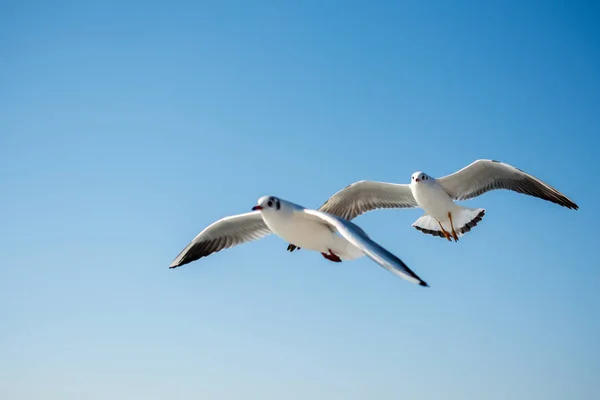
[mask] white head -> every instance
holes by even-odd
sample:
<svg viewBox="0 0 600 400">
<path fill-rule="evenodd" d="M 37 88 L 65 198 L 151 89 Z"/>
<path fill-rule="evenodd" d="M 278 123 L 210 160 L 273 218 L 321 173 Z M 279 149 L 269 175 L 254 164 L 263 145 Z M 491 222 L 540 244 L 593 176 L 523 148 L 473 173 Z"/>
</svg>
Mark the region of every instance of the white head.
<svg viewBox="0 0 600 400">
<path fill-rule="evenodd" d="M 426 182 L 432 179 L 432 178 L 425 173 L 421 171 L 420 171 L 413 173 L 411 177 L 411 184 Z"/>
<path fill-rule="evenodd" d="M 270 210 L 272 211 L 276 211 L 280 210 L 283 200 L 280 199 L 274 196 L 263 196 L 257 200 L 257 205 L 252 208 L 252 210 L 259 210 L 266 211 Z"/>
</svg>

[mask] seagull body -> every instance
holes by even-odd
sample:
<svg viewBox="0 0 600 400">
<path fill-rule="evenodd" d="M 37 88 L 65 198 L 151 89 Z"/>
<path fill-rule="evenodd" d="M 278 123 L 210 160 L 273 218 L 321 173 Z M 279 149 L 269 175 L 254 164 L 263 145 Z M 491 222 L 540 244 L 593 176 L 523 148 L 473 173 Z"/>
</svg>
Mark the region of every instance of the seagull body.
<svg viewBox="0 0 600 400">
<path fill-rule="evenodd" d="M 169 268 L 176 268 L 227 248 L 233 247 L 242 243 L 259 239 L 272 233 L 289 242 L 298 243 L 301 247 L 321 253 L 327 259 L 334 262 L 356 259 L 365 255 L 392 273 L 404 279 L 422 286 L 428 286 L 404 262 L 372 240 L 361 228 L 349 221 L 330 214 L 315 210 L 311 210 L 285 200 L 272 196 L 265 196 L 260 198 L 251 212 L 223 218 L 207 227 L 174 259 Z"/>
<path fill-rule="evenodd" d="M 485 209 L 476 209 L 464 207 L 457 205 L 439 182 L 435 179 L 422 172 L 416 172 L 411 178 L 411 182 L 409 186 L 412 195 L 416 202 L 426 213 L 411 225 L 422 232 L 438 236 L 445 237 L 450 240 L 450 232 L 455 241 L 458 241 L 458 236 L 467 232 L 479 222 L 485 213 Z"/>
<path fill-rule="evenodd" d="M 324 224 L 321 219 L 307 216 L 299 206 L 290 203 L 287 207 L 280 207 L 277 213 L 269 212 L 263 212 L 261 215 L 266 225 L 272 232 L 286 241 L 302 243 L 302 248 L 319 252 L 332 261 L 351 260 L 364 256 L 364 253 L 358 248 L 342 237 L 336 234 L 331 228 L 329 224 Z M 340 260 L 336 260 L 331 254 L 337 255 Z"/>
<path fill-rule="evenodd" d="M 426 213 L 411 225 L 424 233 L 456 241 L 479 223 L 487 211 L 482 208 L 471 208 L 459 206 L 455 201 L 471 199 L 492 190 L 505 189 L 547 200 L 568 208 L 577 210 L 579 206 L 553 187 L 525 172 L 508 164 L 493 160 L 477 160 L 466 167 L 450 175 L 436 179 L 423 172 L 416 172 L 412 175 L 410 184 L 397 184 L 364 180 L 352 184 L 336 193 L 321 206 L 318 210 L 349 220 L 371 210 L 387 208 L 422 208 Z M 303 247 L 290 243 L 288 251 Z"/>
</svg>

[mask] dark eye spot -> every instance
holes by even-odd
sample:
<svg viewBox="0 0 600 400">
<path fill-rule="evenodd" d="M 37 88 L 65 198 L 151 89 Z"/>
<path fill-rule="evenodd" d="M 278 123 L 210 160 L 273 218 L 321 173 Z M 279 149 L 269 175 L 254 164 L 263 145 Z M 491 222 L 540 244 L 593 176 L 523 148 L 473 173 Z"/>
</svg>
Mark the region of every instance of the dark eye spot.
<svg viewBox="0 0 600 400">
<path fill-rule="evenodd" d="M 267 204 L 269 207 L 272 207 L 273 203 L 270 199 Z"/>
</svg>

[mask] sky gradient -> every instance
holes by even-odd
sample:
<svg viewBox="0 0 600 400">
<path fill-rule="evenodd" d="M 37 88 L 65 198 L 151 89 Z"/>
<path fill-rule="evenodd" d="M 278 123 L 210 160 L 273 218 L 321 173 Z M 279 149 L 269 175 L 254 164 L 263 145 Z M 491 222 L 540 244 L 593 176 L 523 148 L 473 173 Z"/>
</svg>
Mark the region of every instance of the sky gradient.
<svg viewBox="0 0 600 400">
<path fill-rule="evenodd" d="M 4 2 L 0 2 L 0 257 L 0 398 L 14 400 L 189 399 L 457 399 L 590 400 L 600 398 L 600 290 L 596 237 L 600 138 L 600 8 L 597 2 L 558 1 L 422 2 L 200 2 Z M 275 195 L 314 209 L 342 187 L 361 179 L 406 183 L 417 169 L 440 178 L 482 157 L 509 162 L 558 188 L 580 206 L 579 212 L 511 192 L 496 191 L 461 204 L 488 210 L 482 222 L 456 244 L 421 233 L 410 226 L 422 210 L 383 210 L 362 215 L 354 221 L 405 262 L 432 287 L 422 288 L 395 277 L 366 258 L 337 264 L 309 251 L 285 252 L 287 243 L 274 236 L 230 249 L 172 271 L 167 266 L 198 232 L 221 217 L 249 211 L 261 195 Z"/>
</svg>

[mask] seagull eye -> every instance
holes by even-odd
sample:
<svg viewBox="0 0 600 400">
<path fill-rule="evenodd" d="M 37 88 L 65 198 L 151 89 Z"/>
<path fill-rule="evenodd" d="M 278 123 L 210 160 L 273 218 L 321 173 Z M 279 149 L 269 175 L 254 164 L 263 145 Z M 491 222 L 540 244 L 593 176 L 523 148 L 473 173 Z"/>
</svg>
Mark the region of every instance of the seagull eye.
<svg viewBox="0 0 600 400">
<path fill-rule="evenodd" d="M 270 199 L 267 204 L 269 206 L 267 207 L 272 207 L 273 203 Z"/>
</svg>

